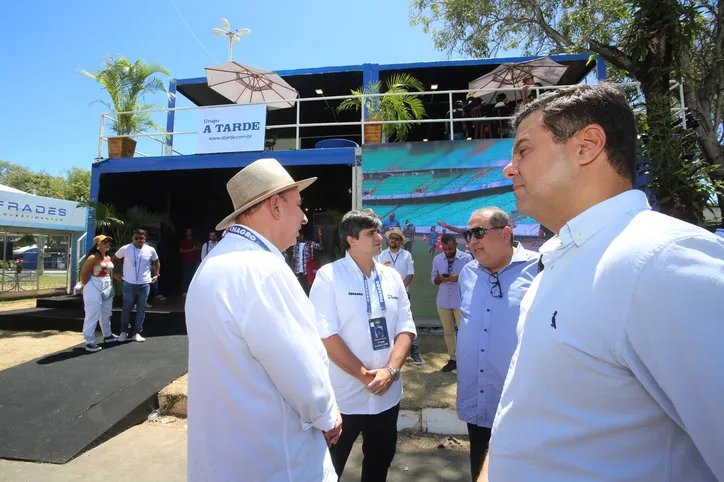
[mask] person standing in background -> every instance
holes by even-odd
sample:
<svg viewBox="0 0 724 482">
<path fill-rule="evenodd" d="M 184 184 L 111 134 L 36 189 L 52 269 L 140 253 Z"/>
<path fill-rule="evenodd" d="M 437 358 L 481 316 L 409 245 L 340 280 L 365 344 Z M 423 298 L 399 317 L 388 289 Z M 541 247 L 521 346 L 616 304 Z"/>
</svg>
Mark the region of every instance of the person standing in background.
<svg viewBox="0 0 724 482">
<path fill-rule="evenodd" d="M 181 254 L 182 270 L 182 291 L 184 298 L 187 294 L 187 291 L 196 269 L 198 261 L 198 254 L 199 249 L 195 244 L 193 240 L 193 232 L 191 228 L 187 228 L 185 232 L 185 238 L 180 242 L 179 249 L 179 253 Z"/>
<path fill-rule="evenodd" d="M 472 256 L 457 249 L 457 242 L 454 235 L 446 234 L 442 236 L 443 252 L 433 259 L 431 276 L 433 284 L 439 287 L 436 301 L 437 309 L 444 331 L 444 337 L 449 357 L 448 363 L 442 368 L 442 372 L 449 372 L 457 368 L 456 355 L 456 329 L 460 327 L 461 315 L 460 307 L 461 303 L 458 282 L 458 276 L 465 265 L 472 261 Z"/>
<path fill-rule="evenodd" d="M 209 240 L 205 243 L 203 245 L 201 249 L 201 260 L 203 261 L 204 259 L 209 253 L 218 243 L 215 230 L 209 233 Z"/>
</svg>

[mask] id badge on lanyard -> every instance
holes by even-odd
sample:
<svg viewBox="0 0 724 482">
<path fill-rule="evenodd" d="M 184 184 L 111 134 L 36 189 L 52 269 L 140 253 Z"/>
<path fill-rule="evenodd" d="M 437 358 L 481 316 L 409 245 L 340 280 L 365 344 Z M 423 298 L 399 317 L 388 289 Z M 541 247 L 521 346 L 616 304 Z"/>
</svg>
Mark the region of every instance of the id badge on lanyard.
<svg viewBox="0 0 724 482">
<path fill-rule="evenodd" d="M 379 275 L 373 266 L 373 272 L 375 276 L 375 288 L 383 316 L 374 318 L 372 316 L 371 299 L 367 279 L 363 272 L 363 279 L 367 305 L 368 320 L 370 332 L 372 348 L 376 351 L 391 348 L 390 339 L 385 315 L 386 311 L 386 305 Z"/>
</svg>

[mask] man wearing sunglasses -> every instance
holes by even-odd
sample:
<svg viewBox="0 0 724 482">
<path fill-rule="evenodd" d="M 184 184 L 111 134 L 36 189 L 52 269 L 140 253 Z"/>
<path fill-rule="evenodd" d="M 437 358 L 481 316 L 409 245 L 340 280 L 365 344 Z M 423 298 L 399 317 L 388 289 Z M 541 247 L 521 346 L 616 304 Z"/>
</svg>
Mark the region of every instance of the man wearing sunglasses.
<svg viewBox="0 0 724 482">
<path fill-rule="evenodd" d="M 156 283 L 160 275 L 160 261 L 155 249 L 145 244 L 146 240 L 146 231 L 142 229 L 136 229 L 132 236 L 132 243 L 124 245 L 114 254 L 113 261 L 116 268 L 120 263 L 120 259 L 123 259 L 123 275 L 115 274 L 114 278 L 123 282 L 123 293 L 120 336 L 118 341 L 123 342 L 129 340 L 143 343 L 146 339 L 139 334 L 143 331 L 143 324 L 146 304 L 150 291 L 151 284 Z M 136 313 L 133 323 L 131 323 L 131 312 L 135 304 Z"/>
<path fill-rule="evenodd" d="M 463 234 L 472 252 L 474 260 L 464 266 L 457 277 L 461 299 L 461 318 L 456 347 L 458 379 L 457 400 L 457 411 L 459 419 L 467 423 L 471 446 L 470 457 L 472 480 L 477 480 L 488 446 L 493 422 L 510 362 L 517 344 L 516 330 L 520 303 L 537 272 L 538 255 L 527 250 L 519 243 L 515 242 L 509 216 L 499 208 L 489 207 L 478 210 L 473 213 Z"/>
</svg>

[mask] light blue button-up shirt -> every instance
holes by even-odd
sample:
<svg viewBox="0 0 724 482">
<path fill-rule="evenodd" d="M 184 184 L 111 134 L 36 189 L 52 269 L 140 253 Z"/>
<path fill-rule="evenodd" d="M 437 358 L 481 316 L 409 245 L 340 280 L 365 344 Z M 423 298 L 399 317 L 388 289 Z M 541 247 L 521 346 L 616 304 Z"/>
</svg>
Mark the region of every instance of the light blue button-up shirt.
<svg viewBox="0 0 724 482">
<path fill-rule="evenodd" d="M 510 362 L 517 345 L 516 329 L 521 301 L 537 272 L 538 255 L 524 248 L 517 242 L 510 264 L 498 273 L 503 298 L 496 298 L 491 293 L 491 273 L 477 261 L 470 262 L 461 271 L 458 282 L 461 296 L 461 320 L 457 340 L 457 371 L 458 375 L 457 406 L 458 417 L 464 422 L 484 427 L 492 426 Z"/>
<path fill-rule="evenodd" d="M 469 254 L 456 250 L 451 269 L 446 254 L 442 253 L 436 256 L 433 260 L 431 276 L 433 285 L 436 277 L 443 274 L 459 275 L 465 265 L 474 259 Z M 460 292 L 457 282 L 442 282 L 438 287 L 438 293 L 436 303 L 438 307 L 446 309 L 459 309 L 461 305 Z"/>
</svg>

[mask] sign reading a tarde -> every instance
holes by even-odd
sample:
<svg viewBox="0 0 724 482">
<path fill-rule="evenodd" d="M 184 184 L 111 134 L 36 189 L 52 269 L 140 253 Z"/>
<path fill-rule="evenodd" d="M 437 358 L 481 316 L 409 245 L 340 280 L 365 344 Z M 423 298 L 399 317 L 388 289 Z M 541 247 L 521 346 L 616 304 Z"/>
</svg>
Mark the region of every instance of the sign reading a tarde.
<svg viewBox="0 0 724 482">
<path fill-rule="evenodd" d="M 198 134 L 197 139 L 197 153 L 210 153 L 256 151 L 263 151 L 266 131 L 266 105 L 252 105 L 204 109 L 200 110 Z"/>
</svg>

